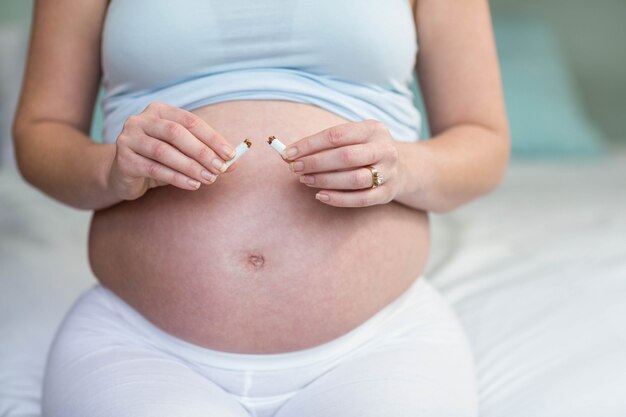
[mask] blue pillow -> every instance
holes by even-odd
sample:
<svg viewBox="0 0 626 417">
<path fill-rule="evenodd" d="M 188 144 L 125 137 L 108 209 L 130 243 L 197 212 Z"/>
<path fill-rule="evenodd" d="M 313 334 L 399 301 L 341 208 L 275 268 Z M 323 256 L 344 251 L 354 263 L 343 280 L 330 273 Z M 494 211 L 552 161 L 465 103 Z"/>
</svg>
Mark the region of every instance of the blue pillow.
<svg viewBox="0 0 626 417">
<path fill-rule="evenodd" d="M 494 28 L 502 75 L 504 92 L 511 131 L 513 157 L 525 157 L 596 156 L 606 153 L 607 146 L 603 136 L 591 122 L 584 110 L 570 72 L 562 57 L 556 40 L 548 25 L 541 21 L 528 18 L 496 17 L 494 19 Z M 425 110 L 414 82 L 413 88 L 416 95 L 415 105 L 421 110 Z M 428 128 L 426 124 L 421 137 L 428 137 Z"/>
</svg>

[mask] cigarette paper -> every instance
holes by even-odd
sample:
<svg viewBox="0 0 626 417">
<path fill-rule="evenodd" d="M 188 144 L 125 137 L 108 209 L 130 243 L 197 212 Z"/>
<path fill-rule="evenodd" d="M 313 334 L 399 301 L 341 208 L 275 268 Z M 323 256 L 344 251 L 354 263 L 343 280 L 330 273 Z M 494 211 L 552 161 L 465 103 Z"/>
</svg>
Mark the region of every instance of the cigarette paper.
<svg viewBox="0 0 626 417">
<path fill-rule="evenodd" d="M 235 149 L 236 154 L 233 158 L 227 161 L 225 161 L 226 168 L 227 168 L 240 158 L 252 145 L 251 141 L 248 139 L 244 139 Z"/>
<path fill-rule="evenodd" d="M 268 142 L 271 146 L 273 148 L 282 156 L 283 152 L 286 148 L 286 144 L 285 146 L 279 139 L 275 138 L 275 136 L 271 136 L 268 138 Z"/>
</svg>

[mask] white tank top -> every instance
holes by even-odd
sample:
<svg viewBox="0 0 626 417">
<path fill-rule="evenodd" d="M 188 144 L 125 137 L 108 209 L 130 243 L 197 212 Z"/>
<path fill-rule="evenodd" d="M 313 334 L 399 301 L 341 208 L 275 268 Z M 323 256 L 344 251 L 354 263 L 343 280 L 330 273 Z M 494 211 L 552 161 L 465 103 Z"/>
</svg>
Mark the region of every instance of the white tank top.
<svg viewBox="0 0 626 417">
<path fill-rule="evenodd" d="M 385 123 L 396 140 L 415 141 L 419 140 L 420 115 L 415 107 L 411 86 L 417 50 L 416 34 L 409 0 L 204 0 L 200 1 L 112 0 L 109 4 L 102 34 L 103 106 L 104 119 L 103 138 L 104 143 L 114 143 L 127 117 L 141 112 L 151 101 L 161 101 L 188 110 L 223 101 L 253 99 L 269 99 L 288 100 L 316 105 L 350 120 L 376 119 Z"/>
</svg>

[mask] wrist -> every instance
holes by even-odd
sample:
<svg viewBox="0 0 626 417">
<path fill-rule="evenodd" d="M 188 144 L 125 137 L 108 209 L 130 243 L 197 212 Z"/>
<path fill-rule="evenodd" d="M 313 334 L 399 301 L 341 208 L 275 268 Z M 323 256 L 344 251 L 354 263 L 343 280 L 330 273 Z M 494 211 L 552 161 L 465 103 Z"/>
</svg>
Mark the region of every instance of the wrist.
<svg viewBox="0 0 626 417">
<path fill-rule="evenodd" d="M 398 158 L 399 187 L 394 201 L 408 206 L 412 208 L 426 210 L 423 204 L 427 188 L 428 172 L 426 168 L 427 162 L 428 148 L 424 146 L 424 142 L 398 142 L 399 157 Z"/>
<path fill-rule="evenodd" d="M 93 143 L 94 156 L 94 165 L 96 168 L 96 176 L 95 180 L 99 195 L 105 196 L 100 207 L 96 208 L 97 209 L 106 207 L 117 203 L 123 200 L 117 196 L 117 194 L 111 185 L 110 176 L 111 168 L 115 158 L 116 150 L 115 144 L 103 144 Z"/>
</svg>

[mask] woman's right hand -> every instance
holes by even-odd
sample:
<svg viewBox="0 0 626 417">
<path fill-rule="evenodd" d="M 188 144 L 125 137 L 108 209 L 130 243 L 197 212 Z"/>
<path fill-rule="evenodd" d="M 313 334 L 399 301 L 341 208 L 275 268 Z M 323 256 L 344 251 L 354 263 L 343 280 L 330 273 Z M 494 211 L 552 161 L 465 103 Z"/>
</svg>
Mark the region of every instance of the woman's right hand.
<svg viewBox="0 0 626 417">
<path fill-rule="evenodd" d="M 128 117 L 116 141 L 116 154 L 109 171 L 108 185 L 116 195 L 125 200 L 133 200 L 142 196 L 148 189 L 163 185 L 172 185 L 187 190 L 197 190 L 201 183 L 212 184 L 222 172 L 219 168 L 223 162 L 231 159 L 235 154 L 233 147 L 218 133 L 199 117 L 191 112 L 161 102 L 153 102 L 145 108 L 142 113 Z M 231 172 L 236 168 L 235 163 L 229 167 Z"/>
</svg>

